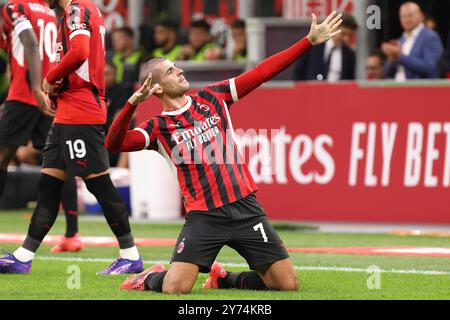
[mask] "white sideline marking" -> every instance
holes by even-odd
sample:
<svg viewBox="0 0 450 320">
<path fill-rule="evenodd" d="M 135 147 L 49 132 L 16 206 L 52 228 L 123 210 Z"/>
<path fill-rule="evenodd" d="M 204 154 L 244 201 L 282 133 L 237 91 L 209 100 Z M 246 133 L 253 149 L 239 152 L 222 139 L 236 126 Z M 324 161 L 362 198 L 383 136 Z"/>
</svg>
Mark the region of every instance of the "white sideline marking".
<svg viewBox="0 0 450 320">
<path fill-rule="evenodd" d="M 361 268 L 346 267 L 326 266 L 295 266 L 295 270 L 312 271 L 329 271 L 346 272 L 367 273 L 367 269 Z M 33 259 L 37 260 L 52 261 L 77 262 L 112 262 L 114 259 L 102 258 L 81 258 L 71 257 L 65 258 L 46 256 L 37 256 Z M 450 272 L 443 271 L 425 270 L 419 270 L 411 269 L 407 270 L 395 269 L 389 269 L 387 270 L 379 270 L 383 273 L 404 274 L 429 275 L 450 275 Z M 223 266 L 230 267 L 241 267 L 248 268 L 248 265 L 245 263 L 230 263 L 222 263 Z M 146 260 L 145 259 L 144 264 L 151 265 L 161 263 L 166 265 L 171 263 L 168 261 Z"/>
</svg>

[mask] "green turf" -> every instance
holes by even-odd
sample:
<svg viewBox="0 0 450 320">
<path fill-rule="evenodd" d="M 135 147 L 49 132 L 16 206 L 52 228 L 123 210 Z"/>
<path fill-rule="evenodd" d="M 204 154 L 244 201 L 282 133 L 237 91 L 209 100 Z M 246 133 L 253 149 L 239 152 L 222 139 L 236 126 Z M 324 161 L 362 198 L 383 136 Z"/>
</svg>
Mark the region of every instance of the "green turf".
<svg viewBox="0 0 450 320">
<path fill-rule="evenodd" d="M 253 299 L 450 299 L 450 275 L 433 275 L 381 273 L 381 290 L 368 290 L 367 283 L 370 274 L 363 272 L 354 272 L 311 270 L 300 269 L 298 273 L 302 289 L 296 293 L 266 292 L 255 292 L 235 290 L 206 290 L 201 288 L 201 283 L 206 279 L 206 275 L 200 275 L 192 294 L 183 296 L 171 296 L 146 292 L 125 292 L 117 289 L 126 276 L 96 276 L 95 273 L 108 265 L 117 254 L 117 248 L 99 247 L 88 247 L 80 254 L 50 254 L 50 246 L 42 246 L 33 264 L 33 274 L 23 276 L 11 275 L 0 275 L 0 299 L 175 299 L 210 300 L 230 299 L 234 300 Z M 305 267 L 340 267 L 365 269 L 374 264 L 384 270 L 418 270 L 450 272 L 450 258 L 377 256 L 317 254 L 313 253 L 292 253 L 291 257 L 296 266 Z M 287 247 L 405 246 L 426 246 L 449 247 L 449 238 L 417 237 L 403 237 L 387 235 L 346 234 L 336 234 L 313 232 L 279 231 Z M 181 224 L 146 224 L 138 223 L 133 225 L 133 233 L 138 237 L 176 238 L 181 228 Z M 0 233 L 26 233 L 28 222 L 25 211 L 20 213 L 14 212 L 0 212 Z M 156 248 L 139 248 L 143 259 L 147 261 L 166 261 L 170 259 L 172 247 L 158 247 Z M 79 226 L 83 235 L 110 236 L 111 234 L 106 224 L 100 221 L 82 221 Z M 219 261 L 230 263 L 241 263 L 245 262 L 236 252 L 225 247 L 218 257 Z M 81 289 L 70 290 L 66 282 L 72 279 L 67 270 L 74 266 L 79 267 Z M 104 262 L 42 260 L 50 258 L 108 259 Z M 64 230 L 64 219 L 60 218 L 50 234 L 61 234 Z M 5 250 L 13 251 L 17 246 L 13 244 L 1 244 Z M 234 271 L 245 270 L 245 268 L 234 267 L 226 269 Z"/>
</svg>

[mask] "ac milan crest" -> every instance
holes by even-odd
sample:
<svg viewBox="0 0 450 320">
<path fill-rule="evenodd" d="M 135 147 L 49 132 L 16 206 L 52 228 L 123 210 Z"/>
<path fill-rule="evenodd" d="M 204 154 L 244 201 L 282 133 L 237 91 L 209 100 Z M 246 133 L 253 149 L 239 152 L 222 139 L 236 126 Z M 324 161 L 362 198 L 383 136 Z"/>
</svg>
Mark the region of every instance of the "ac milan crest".
<svg viewBox="0 0 450 320">
<path fill-rule="evenodd" d="M 184 250 L 185 244 L 184 245 L 185 238 L 183 238 L 183 239 L 179 244 L 177 249 L 177 253 L 179 254 Z"/>
</svg>

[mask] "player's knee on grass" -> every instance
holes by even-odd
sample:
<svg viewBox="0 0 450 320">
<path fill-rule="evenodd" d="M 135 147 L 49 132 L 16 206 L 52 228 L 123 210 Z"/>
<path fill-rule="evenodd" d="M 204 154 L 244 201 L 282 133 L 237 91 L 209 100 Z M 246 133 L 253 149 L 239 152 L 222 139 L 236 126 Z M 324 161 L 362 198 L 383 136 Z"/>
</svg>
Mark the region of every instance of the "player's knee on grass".
<svg viewBox="0 0 450 320">
<path fill-rule="evenodd" d="M 198 266 L 188 263 L 182 263 L 174 262 L 171 268 L 165 277 L 162 289 L 163 289 L 163 293 L 172 294 L 187 294 L 191 292 L 194 285 L 197 279 L 199 270 Z"/>
<path fill-rule="evenodd" d="M 278 290 L 283 291 L 299 291 L 300 288 L 298 278 L 295 272 L 294 270 L 294 272 L 283 277 L 283 279 L 279 285 L 279 286 Z"/>
<path fill-rule="evenodd" d="M 266 285 L 269 290 L 290 291 L 299 291 L 300 288 L 297 276 L 295 275 L 290 274 L 288 275 L 284 275 L 279 278 L 275 279 L 270 279 L 264 278 L 264 281 Z"/>
<path fill-rule="evenodd" d="M 180 279 L 178 279 L 174 280 L 164 281 L 163 288 L 163 293 L 172 294 L 188 294 L 192 291 L 193 285 L 190 281 L 188 281 Z"/>
<path fill-rule="evenodd" d="M 294 267 L 289 259 L 285 259 L 287 260 L 280 261 L 273 264 L 268 268 L 264 270 L 259 270 L 260 275 L 262 276 L 263 280 L 266 285 L 270 290 L 291 291 L 299 291 L 300 287 L 298 278 Z"/>
<path fill-rule="evenodd" d="M 163 288 L 163 293 L 172 294 L 188 294 L 191 292 L 196 280 L 197 275 L 191 274 L 186 274 L 184 275 L 171 273 L 169 271 L 164 280 L 162 290 Z"/>
</svg>

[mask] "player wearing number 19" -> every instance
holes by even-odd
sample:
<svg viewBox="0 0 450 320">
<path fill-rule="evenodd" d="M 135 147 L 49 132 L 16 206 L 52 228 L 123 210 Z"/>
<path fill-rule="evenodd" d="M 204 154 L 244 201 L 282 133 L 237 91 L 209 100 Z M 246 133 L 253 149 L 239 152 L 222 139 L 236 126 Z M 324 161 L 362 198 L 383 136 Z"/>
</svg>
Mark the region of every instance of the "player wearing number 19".
<svg viewBox="0 0 450 320">
<path fill-rule="evenodd" d="M 68 177 L 77 176 L 83 178 L 89 191 L 96 197 L 103 210 L 107 221 L 118 241 L 120 247 L 119 258 L 100 274 L 136 273 L 143 270 L 143 264 L 136 247 L 131 231 L 127 209 L 120 195 L 114 187 L 109 175 L 108 155 L 104 145 L 104 128 L 106 121 L 105 91 L 103 75 L 105 60 L 105 29 L 101 13 L 91 0 L 45 0 L 52 9 L 59 7 L 66 11 L 59 26 L 56 57 L 58 65 L 48 72 L 42 84 L 44 92 L 57 96 L 57 111 L 43 151 L 43 165 L 42 174 L 39 184 L 39 200 L 32 217 L 27 236 L 22 246 L 12 254 L 0 259 L 0 273 L 28 273 L 34 256 L 42 241 L 53 225 L 56 218 L 63 184 Z"/>
</svg>

